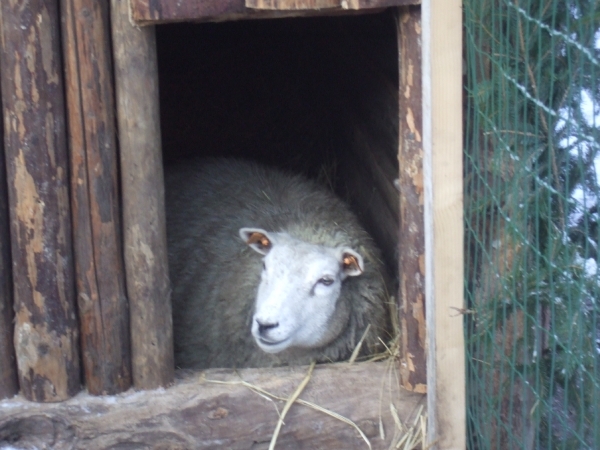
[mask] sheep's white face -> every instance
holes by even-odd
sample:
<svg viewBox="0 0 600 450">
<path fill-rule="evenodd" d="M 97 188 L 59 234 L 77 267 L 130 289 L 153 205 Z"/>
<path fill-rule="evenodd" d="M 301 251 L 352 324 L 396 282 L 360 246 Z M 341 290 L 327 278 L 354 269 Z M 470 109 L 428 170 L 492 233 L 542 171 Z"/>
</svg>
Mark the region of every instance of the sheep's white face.
<svg viewBox="0 0 600 450">
<path fill-rule="evenodd" d="M 353 250 L 348 248 L 332 248 L 307 243 L 293 238 L 286 233 L 269 233 L 260 229 L 242 228 L 240 232 L 241 237 L 254 250 L 264 255 L 261 279 L 257 294 L 251 330 L 254 338 L 259 347 L 267 353 L 276 353 L 291 347 L 318 348 L 331 342 L 342 330 L 347 321 L 349 312 L 346 305 L 338 302 L 343 280 L 348 276 L 357 276 L 363 272 L 363 258 Z"/>
</svg>

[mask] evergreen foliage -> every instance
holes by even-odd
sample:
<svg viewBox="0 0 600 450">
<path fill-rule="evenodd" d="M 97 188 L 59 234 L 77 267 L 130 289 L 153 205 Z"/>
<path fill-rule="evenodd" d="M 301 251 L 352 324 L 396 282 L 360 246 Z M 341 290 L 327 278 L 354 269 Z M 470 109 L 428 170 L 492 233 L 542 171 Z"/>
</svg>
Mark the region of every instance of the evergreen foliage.
<svg viewBox="0 0 600 450">
<path fill-rule="evenodd" d="M 466 61 L 465 146 L 466 295 L 471 313 L 467 316 L 468 414 L 470 448 L 500 448 L 600 449 L 600 273 L 598 267 L 599 222 L 600 122 L 600 2 L 590 0 L 464 0 Z"/>
</svg>

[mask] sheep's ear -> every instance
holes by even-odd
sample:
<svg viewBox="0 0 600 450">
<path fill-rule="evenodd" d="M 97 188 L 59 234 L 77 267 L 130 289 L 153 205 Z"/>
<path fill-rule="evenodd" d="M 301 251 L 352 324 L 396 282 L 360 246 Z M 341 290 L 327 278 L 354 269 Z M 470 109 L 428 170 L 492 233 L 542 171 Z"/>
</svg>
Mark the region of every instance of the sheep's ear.
<svg viewBox="0 0 600 450">
<path fill-rule="evenodd" d="M 343 248 L 341 255 L 342 269 L 344 276 L 357 276 L 363 273 L 364 269 L 364 262 L 362 256 L 353 250 L 348 248 Z"/>
<path fill-rule="evenodd" d="M 273 241 L 269 234 L 265 230 L 252 228 L 241 228 L 239 231 L 240 236 L 244 242 L 248 245 L 254 250 L 261 254 L 266 255 L 272 247 Z"/>
</svg>

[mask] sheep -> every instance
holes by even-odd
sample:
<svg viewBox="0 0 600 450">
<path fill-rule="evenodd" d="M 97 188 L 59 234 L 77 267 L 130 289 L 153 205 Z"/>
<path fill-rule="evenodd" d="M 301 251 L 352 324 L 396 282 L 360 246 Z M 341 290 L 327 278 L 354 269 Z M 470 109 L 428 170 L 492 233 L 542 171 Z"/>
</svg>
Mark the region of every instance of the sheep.
<svg viewBox="0 0 600 450">
<path fill-rule="evenodd" d="M 373 352 L 385 336 L 387 326 L 386 279 L 377 248 L 344 203 L 316 182 L 249 161 L 218 158 L 181 163 L 165 167 L 166 213 L 176 366 L 186 368 L 231 367 L 265 367 L 335 361 L 348 358 L 369 326 L 363 345 L 367 352 Z"/>
</svg>

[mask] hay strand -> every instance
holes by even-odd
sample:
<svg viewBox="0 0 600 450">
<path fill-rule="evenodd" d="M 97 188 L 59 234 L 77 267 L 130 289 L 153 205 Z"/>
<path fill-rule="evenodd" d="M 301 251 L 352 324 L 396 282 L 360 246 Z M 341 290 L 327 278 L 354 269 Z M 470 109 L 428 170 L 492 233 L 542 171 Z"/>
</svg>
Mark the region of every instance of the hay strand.
<svg viewBox="0 0 600 450">
<path fill-rule="evenodd" d="M 380 338 L 378 339 L 384 348 L 380 353 L 365 358 L 366 361 L 388 360 L 386 374 L 381 381 L 381 386 L 379 394 L 380 410 L 378 425 L 380 438 L 385 442 L 386 434 L 384 427 L 382 409 L 385 403 L 384 398 L 390 398 L 389 407 L 393 421 L 393 428 L 389 449 L 412 450 L 419 448 L 425 450 L 436 443 L 426 444 L 426 431 L 427 415 L 422 404 L 417 410 L 412 423 L 404 423 L 392 401 L 397 392 L 394 388 L 400 385 L 397 369 L 398 358 L 400 351 L 400 328 L 397 320 L 392 320 L 392 328 L 391 339 L 387 342 Z M 372 449 L 370 441 L 355 422 L 332 411 L 310 402 L 298 398 L 310 380 L 314 367 L 314 362 L 310 367 L 305 377 L 293 394 L 288 398 L 278 396 L 243 380 L 235 381 L 203 380 L 211 383 L 237 385 L 241 385 L 251 390 L 262 397 L 272 401 L 275 405 L 275 400 L 286 402 L 281 414 L 276 407 L 279 418 L 268 450 L 274 449 L 286 415 L 294 402 L 314 409 L 330 416 L 354 428 L 367 445 L 370 450 Z M 369 324 L 346 363 L 352 364 L 361 359 L 358 355 L 370 330 Z M 389 389 L 388 395 L 383 394 Z M 392 296 L 390 304 L 394 303 Z M 396 314 L 391 315 L 397 319 Z"/>
<path fill-rule="evenodd" d="M 424 445 L 426 437 L 426 424 L 427 414 L 423 412 L 423 405 L 421 405 L 417 411 L 412 426 L 408 427 L 402 424 L 400 420 L 396 421 L 397 411 L 395 415 L 392 408 L 392 414 L 396 423 L 397 429 L 400 435 L 398 442 L 390 448 L 406 450 L 412 450 L 421 447 L 423 450 L 430 447 L 425 445 Z"/>
<path fill-rule="evenodd" d="M 299 404 L 306 406 L 330 416 L 354 428 L 365 442 L 370 450 L 373 450 L 370 441 L 356 423 L 346 417 L 308 401 L 303 400 L 299 398 L 295 398 L 294 401 Z M 235 381 L 225 381 L 206 379 L 204 372 L 200 378 L 200 382 L 204 382 L 216 384 L 229 385 L 241 385 L 249 389 L 262 397 L 269 397 L 269 400 L 272 399 L 289 402 L 290 399 L 284 398 L 269 392 L 257 386 L 243 380 Z M 298 395 L 301 393 L 305 386 L 304 382 L 305 380 L 307 384 L 315 364 L 313 362 L 307 376 L 299 386 L 301 390 L 297 389 Z M 287 411 L 283 410 L 282 414 L 278 414 L 280 418 L 280 421 L 283 421 L 283 417 Z"/>
<path fill-rule="evenodd" d="M 359 353 L 363 343 L 370 329 L 371 325 L 372 324 L 368 324 L 361 338 L 358 343 L 354 349 L 352 354 L 349 360 L 348 361 L 349 364 L 353 364 L 355 361 Z"/>
<path fill-rule="evenodd" d="M 310 380 L 313 371 L 315 366 L 315 361 L 313 361 L 310 366 L 307 374 L 293 394 L 289 397 L 279 418 L 274 432 L 269 446 L 269 450 L 274 450 L 281 427 L 283 425 L 283 421 L 288 411 L 304 389 Z"/>
</svg>

